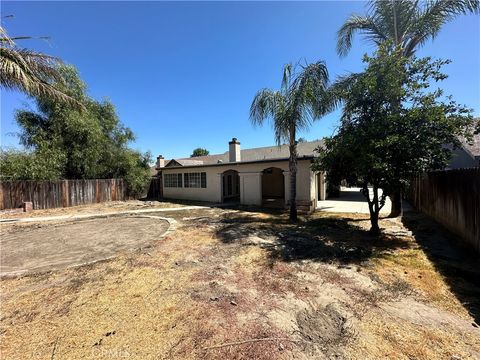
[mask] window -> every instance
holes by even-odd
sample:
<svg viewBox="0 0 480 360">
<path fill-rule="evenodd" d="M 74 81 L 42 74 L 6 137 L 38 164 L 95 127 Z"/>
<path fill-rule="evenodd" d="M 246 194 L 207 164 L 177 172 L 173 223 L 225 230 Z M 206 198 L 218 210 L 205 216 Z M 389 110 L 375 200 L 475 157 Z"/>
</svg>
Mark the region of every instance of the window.
<svg viewBox="0 0 480 360">
<path fill-rule="evenodd" d="M 206 188 L 206 174 L 207 173 L 204 172 L 200 173 L 185 173 L 184 176 L 184 187 L 187 188 Z"/>
<path fill-rule="evenodd" d="M 172 174 L 164 174 L 164 187 L 170 187 L 174 188 L 177 187 L 182 187 L 182 174 L 180 173 L 174 173 Z"/>
</svg>

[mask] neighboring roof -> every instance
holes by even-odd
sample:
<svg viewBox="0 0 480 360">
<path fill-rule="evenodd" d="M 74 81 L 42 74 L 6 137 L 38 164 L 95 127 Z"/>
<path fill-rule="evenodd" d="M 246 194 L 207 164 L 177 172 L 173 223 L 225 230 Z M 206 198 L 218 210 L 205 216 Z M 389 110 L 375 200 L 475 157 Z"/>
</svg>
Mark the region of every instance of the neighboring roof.
<svg viewBox="0 0 480 360">
<path fill-rule="evenodd" d="M 195 160 L 188 158 L 184 159 L 173 159 L 167 162 L 165 166 L 165 167 L 184 166 L 200 165 L 204 164 L 204 162 L 200 160 Z"/>
<path fill-rule="evenodd" d="M 476 134 L 475 136 L 474 134 L 473 141 L 469 142 L 465 139 L 461 139 L 462 145 L 465 150 L 471 154 L 474 158 L 480 157 L 480 134 Z"/>
<path fill-rule="evenodd" d="M 473 136 L 472 141 L 467 141 L 465 138 L 459 137 L 459 139 L 461 146 L 457 148 L 453 148 L 452 146 L 447 146 L 451 151 L 452 155 L 450 160 L 445 169 L 452 169 L 467 168 L 476 167 L 480 166 L 480 133 Z"/>
<path fill-rule="evenodd" d="M 246 149 L 241 149 L 241 162 L 248 162 L 262 160 L 289 158 L 289 149 L 288 145 L 282 145 L 280 146 L 275 146 Z M 314 149 L 324 144 L 323 140 L 318 140 L 316 141 L 298 143 L 297 147 L 298 157 L 309 156 L 314 156 Z M 222 154 L 211 155 L 195 157 L 195 161 L 200 161 L 202 165 L 216 164 L 220 161 L 224 163 L 229 163 L 229 153 L 228 151 Z M 184 158 L 182 159 L 175 159 L 177 162 L 182 163 L 182 161 L 192 161 L 191 158 Z"/>
</svg>

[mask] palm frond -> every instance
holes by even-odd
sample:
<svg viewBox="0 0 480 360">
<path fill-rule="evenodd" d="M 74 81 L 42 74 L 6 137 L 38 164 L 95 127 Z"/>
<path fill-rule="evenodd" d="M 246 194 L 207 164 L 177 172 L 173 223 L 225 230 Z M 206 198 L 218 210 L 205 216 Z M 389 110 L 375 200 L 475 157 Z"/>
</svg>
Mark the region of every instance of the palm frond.
<svg viewBox="0 0 480 360">
<path fill-rule="evenodd" d="M 292 64 L 290 63 L 286 64 L 285 64 L 283 69 L 283 73 L 281 85 L 282 92 L 285 93 L 288 89 L 290 82 L 290 81 L 292 74 Z"/>
<path fill-rule="evenodd" d="M 288 115 L 285 111 L 284 113 L 278 113 L 276 117 L 273 120 L 275 142 L 279 147 L 282 143 L 289 142 L 289 131 L 291 127 Z"/>
<path fill-rule="evenodd" d="M 17 90 L 24 92 L 32 96 L 41 97 L 49 97 L 69 104 L 80 109 L 84 109 L 83 105 L 71 97 L 55 88 L 52 84 L 54 82 L 62 82 L 63 78 L 56 68 L 60 61 L 53 57 L 23 49 L 19 49 L 8 47 L 0 47 L 0 85 L 6 89 Z"/>
<path fill-rule="evenodd" d="M 480 0 L 431 0 L 421 9 L 417 9 L 417 15 L 404 44 L 404 56 L 412 56 L 415 52 L 416 48 L 423 45 L 427 41 L 436 37 L 444 24 L 461 14 L 466 14 L 471 13 L 476 14 L 480 13 Z"/>
<path fill-rule="evenodd" d="M 376 23 L 374 18 L 369 16 L 363 16 L 352 14 L 337 32 L 337 53 L 342 57 L 346 56 L 349 50 L 351 49 L 353 37 L 356 32 L 361 32 L 374 42 L 382 42 L 387 38 L 380 28 Z"/>
<path fill-rule="evenodd" d="M 80 110 L 84 110 L 85 106 L 75 99 L 54 87 L 53 83 L 64 84 L 64 78 L 58 70 L 63 61 L 55 57 L 25 49 L 21 49 L 16 47 L 13 39 L 21 39 L 29 37 L 24 37 L 10 38 L 4 28 L 0 26 L 0 86 L 8 89 L 21 91 L 36 97 L 48 97 L 68 104 Z"/>
<path fill-rule="evenodd" d="M 292 108 L 296 109 L 303 115 L 299 117 L 303 120 L 298 122 L 299 128 L 305 128 L 309 126 L 310 122 L 316 118 L 324 115 L 332 107 L 328 100 L 327 91 L 329 80 L 328 70 L 325 62 L 321 61 L 306 66 L 302 66 L 301 70 L 292 83 L 290 92 Z"/>
<path fill-rule="evenodd" d="M 327 94 L 327 103 L 330 107 L 329 110 L 332 111 L 340 106 L 348 93 L 350 89 L 361 75 L 360 73 L 353 73 L 338 77 L 335 81 L 329 88 Z"/>
<path fill-rule="evenodd" d="M 311 122 L 322 116 L 332 108 L 328 94 L 329 75 L 325 62 L 320 61 L 315 63 L 303 65 L 299 62 L 294 68 L 291 64 L 287 64 L 284 68 L 282 80 L 282 87 L 280 91 L 275 91 L 268 89 L 263 89 L 258 92 L 255 97 L 250 108 L 250 119 L 254 125 L 261 125 L 267 118 L 272 120 L 276 143 L 279 145 L 284 141 L 294 145 L 295 135 L 298 130 L 307 129 L 311 124 Z"/>
<path fill-rule="evenodd" d="M 273 91 L 269 89 L 261 89 L 255 96 L 250 108 L 250 119 L 254 125 L 260 125 L 269 118 L 274 118 L 281 112 L 284 105 L 284 101 L 282 95 L 277 91 Z"/>
<path fill-rule="evenodd" d="M 340 56 L 345 56 L 351 47 L 354 34 L 359 31 L 370 41 L 377 45 L 387 40 L 402 47 L 405 56 L 412 56 L 417 48 L 436 36 L 444 24 L 459 15 L 471 13 L 480 14 L 480 0 L 427 0 L 426 2 L 418 0 L 370 0 L 368 4 L 366 16 L 352 14 L 337 33 L 337 51 Z"/>
</svg>

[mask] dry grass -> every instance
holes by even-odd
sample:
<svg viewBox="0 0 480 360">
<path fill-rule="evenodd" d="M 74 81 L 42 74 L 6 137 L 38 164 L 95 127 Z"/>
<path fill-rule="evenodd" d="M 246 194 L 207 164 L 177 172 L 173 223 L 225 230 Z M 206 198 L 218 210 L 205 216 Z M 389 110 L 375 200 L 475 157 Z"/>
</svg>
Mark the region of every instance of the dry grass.
<svg viewBox="0 0 480 360">
<path fill-rule="evenodd" d="M 301 223 L 299 228 L 293 227 L 278 215 L 216 210 L 174 214 L 180 222 L 177 230 L 148 252 L 125 253 L 114 259 L 79 268 L 1 280 L 1 354 L 4 359 L 79 359 L 83 358 L 176 359 L 318 359 L 334 357 L 352 359 L 444 359 L 455 355 L 464 359 L 473 358 L 480 353 L 480 338 L 473 327 L 467 328 L 472 320 L 444 279 L 412 237 L 393 238 L 387 234 L 385 239 L 369 243 L 361 229 L 365 226 L 365 216 L 348 215 L 347 221 L 337 215 L 317 214 Z M 428 321 L 398 306 L 399 300 L 428 309 Z M 286 241 L 270 242 L 270 234 L 285 234 Z M 302 243 L 314 247 L 303 250 L 291 238 L 303 238 Z M 401 225 L 384 220 L 381 224 L 397 229 Z M 265 243 L 252 241 L 264 237 Z"/>
<path fill-rule="evenodd" d="M 455 355 L 459 359 L 477 359 L 480 342 L 478 336 L 470 333 L 461 334 L 437 327 L 433 328 L 417 324 L 397 318 L 390 317 L 378 311 L 373 311 L 364 317 L 357 330 L 363 335 L 357 338 L 348 350 L 349 358 L 362 360 L 379 359 L 454 359 Z M 458 345 L 467 343 L 473 346 L 467 347 Z M 472 347 L 477 349 L 473 352 Z"/>
<path fill-rule="evenodd" d="M 375 261 L 376 272 L 383 280 L 388 282 L 394 279 L 401 279 L 412 286 L 424 299 L 444 309 L 455 313 L 465 318 L 468 318 L 468 313 L 461 303 L 450 289 L 445 280 L 443 275 L 438 272 L 434 266 L 421 249 L 410 249 L 387 255 L 384 257 Z"/>
</svg>

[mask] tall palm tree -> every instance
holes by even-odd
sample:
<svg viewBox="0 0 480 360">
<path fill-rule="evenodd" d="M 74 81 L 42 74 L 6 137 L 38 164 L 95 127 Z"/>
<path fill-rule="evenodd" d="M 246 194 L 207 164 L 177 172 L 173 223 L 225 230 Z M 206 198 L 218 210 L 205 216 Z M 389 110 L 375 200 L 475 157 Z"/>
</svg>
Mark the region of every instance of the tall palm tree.
<svg viewBox="0 0 480 360">
<path fill-rule="evenodd" d="M 68 103 L 80 109 L 85 108 L 78 101 L 52 86 L 53 83 L 61 83 L 65 81 L 57 67 L 63 62 L 58 58 L 41 53 L 17 47 L 15 40 L 22 40 L 32 38 L 27 36 L 15 37 L 9 37 L 4 28 L 0 26 L 0 86 L 7 89 L 18 90 L 35 97 L 48 97 L 55 100 Z"/>
<path fill-rule="evenodd" d="M 386 42 L 392 42 L 396 47 L 400 47 L 403 56 L 410 57 L 414 55 L 416 50 L 430 39 L 435 38 L 444 24 L 461 14 L 480 14 L 480 0 L 430 0 L 426 1 L 414 0 L 370 0 L 368 4 L 368 13 L 364 16 L 356 14 L 351 15 L 337 32 L 337 51 L 340 56 L 345 56 L 351 48 L 353 36 L 358 32 L 362 34 L 377 46 Z M 397 191 L 391 195 L 392 205 L 391 217 L 402 215 L 402 206 L 401 193 Z M 348 82 L 348 77 L 341 80 L 344 87 Z"/>
<path fill-rule="evenodd" d="M 480 0 L 430 0 L 426 1 L 414 0 L 370 0 L 368 4 L 368 13 L 364 16 L 356 14 L 351 15 L 337 32 L 337 51 L 340 56 L 345 56 L 351 48 L 353 36 L 357 32 L 361 33 L 370 41 L 378 45 L 388 40 L 397 46 L 401 47 L 404 56 L 410 57 L 415 53 L 416 49 L 437 36 L 442 26 L 460 14 L 475 13 L 480 13 Z"/>
<path fill-rule="evenodd" d="M 330 110 L 327 93 L 327 89 L 329 78 L 326 64 L 322 61 L 308 65 L 298 65 L 294 67 L 290 64 L 284 65 L 283 76 L 280 90 L 261 89 L 255 96 L 250 108 L 250 119 L 254 125 L 262 125 L 266 119 L 271 119 L 275 134 L 275 142 L 280 146 L 282 142 L 287 142 L 289 146 L 290 196 L 290 220 L 297 221 L 296 193 L 297 153 L 297 145 L 296 136 L 298 131 L 308 129 L 312 122 Z"/>
</svg>

